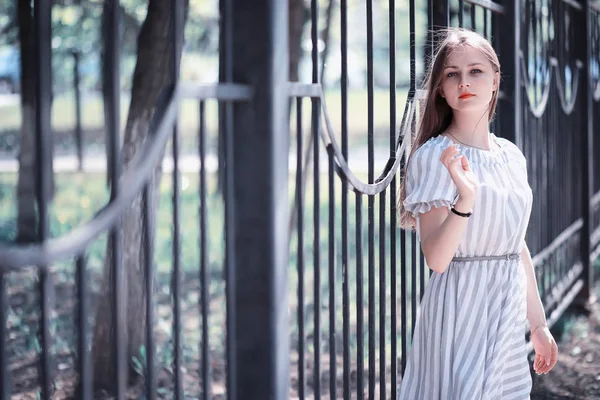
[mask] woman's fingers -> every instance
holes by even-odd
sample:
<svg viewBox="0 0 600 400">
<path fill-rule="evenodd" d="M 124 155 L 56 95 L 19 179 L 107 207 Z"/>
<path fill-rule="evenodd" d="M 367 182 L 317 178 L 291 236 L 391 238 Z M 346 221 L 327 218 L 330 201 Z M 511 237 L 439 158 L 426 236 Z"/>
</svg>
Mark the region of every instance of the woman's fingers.
<svg viewBox="0 0 600 400">
<path fill-rule="evenodd" d="M 541 356 L 537 353 L 535 353 L 535 358 L 533 361 L 533 368 L 535 371 L 535 372 L 539 374 L 540 372 L 540 365 L 541 367 L 540 360 Z"/>
<path fill-rule="evenodd" d="M 544 374 L 548 372 L 549 371 L 548 364 L 547 365 L 548 358 L 545 357 L 547 356 L 541 356 L 541 365 L 539 369 L 539 374 Z"/>
<path fill-rule="evenodd" d="M 460 165 L 465 157 L 462 155 L 461 155 L 449 162 L 449 168 L 454 168 L 455 165 Z"/>
<path fill-rule="evenodd" d="M 462 157 L 461 160 L 463 169 L 466 171 L 470 171 L 470 166 L 467 158 L 466 157 Z"/>
<path fill-rule="evenodd" d="M 543 371 L 543 373 L 547 373 L 556 365 L 558 352 L 556 343 L 552 340 L 548 343 L 548 348 L 547 352 L 544 356 L 544 362 L 545 362 L 542 367 Z"/>
<path fill-rule="evenodd" d="M 552 345 L 551 350 L 550 363 L 549 370 L 551 370 L 556 365 L 557 361 L 558 354 L 558 350 L 557 346 L 555 342 L 553 342 Z"/>
<path fill-rule="evenodd" d="M 542 372 L 544 361 L 542 356 L 538 353 L 536 353 L 536 357 L 534 367 L 536 373 L 541 374 Z"/>
<path fill-rule="evenodd" d="M 546 373 L 548 369 L 547 362 L 545 356 L 540 354 L 538 357 L 536 372 L 541 375 Z"/>
<path fill-rule="evenodd" d="M 553 341 L 551 341 L 543 355 L 537 353 L 534 363 L 534 368 L 537 374 L 545 374 L 554 368 L 557 362 L 558 351 L 556 343 Z"/>
<path fill-rule="evenodd" d="M 453 146 L 450 146 L 444 150 L 440 159 L 441 162 L 447 167 L 448 167 L 450 163 L 453 159 L 455 155 L 460 151 Z"/>
</svg>

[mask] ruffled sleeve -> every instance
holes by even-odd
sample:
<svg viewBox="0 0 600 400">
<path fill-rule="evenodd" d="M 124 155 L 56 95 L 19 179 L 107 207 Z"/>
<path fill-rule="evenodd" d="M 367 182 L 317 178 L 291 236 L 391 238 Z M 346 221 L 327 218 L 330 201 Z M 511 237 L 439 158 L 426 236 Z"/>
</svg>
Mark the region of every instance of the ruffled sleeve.
<svg viewBox="0 0 600 400">
<path fill-rule="evenodd" d="M 458 194 L 458 190 L 445 166 L 441 163 L 440 158 L 444 148 L 442 142 L 431 139 L 418 148 L 409 160 L 406 171 L 406 196 L 402 206 L 416 218 L 421 214 L 430 211 L 432 207 L 440 207 L 444 206 L 450 208 Z"/>
</svg>

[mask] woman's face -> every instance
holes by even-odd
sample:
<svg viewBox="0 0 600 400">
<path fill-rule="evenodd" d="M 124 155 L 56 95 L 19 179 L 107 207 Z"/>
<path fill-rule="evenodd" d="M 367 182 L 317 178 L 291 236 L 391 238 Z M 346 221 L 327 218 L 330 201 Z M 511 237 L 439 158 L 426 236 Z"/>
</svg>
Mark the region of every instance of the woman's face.
<svg viewBox="0 0 600 400">
<path fill-rule="evenodd" d="M 444 68 L 440 94 L 444 97 L 451 108 L 456 111 L 485 111 L 488 107 L 492 98 L 494 91 L 498 90 L 499 73 L 494 71 L 490 62 L 479 50 L 467 45 L 459 47 L 450 53 L 446 60 Z"/>
</svg>

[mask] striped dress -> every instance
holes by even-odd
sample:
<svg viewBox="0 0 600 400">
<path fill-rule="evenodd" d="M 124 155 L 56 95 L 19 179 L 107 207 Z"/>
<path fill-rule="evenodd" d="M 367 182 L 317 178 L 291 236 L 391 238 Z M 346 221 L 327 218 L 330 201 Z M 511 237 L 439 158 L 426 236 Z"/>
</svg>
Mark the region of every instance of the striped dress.
<svg viewBox="0 0 600 400">
<path fill-rule="evenodd" d="M 498 260 L 452 261 L 443 274 L 433 272 L 427 285 L 419 308 L 405 373 L 400 383 L 398 400 L 490 400 L 529 399 L 532 384 L 525 345 L 526 311 L 526 277 L 522 260 Z M 497 145 L 488 151 L 462 145 L 458 146 L 460 153 L 466 155 L 480 183 L 472 215 L 457 250 L 455 257 L 492 256 L 520 253 L 525 244 L 525 235 L 531 212 L 532 192 L 527 179 L 526 161 L 520 149 L 510 141 L 493 135 Z M 440 161 L 441 154 L 453 141 L 442 135 L 432 138 L 417 149 L 409 161 L 406 179 L 406 197 L 403 204 L 417 219 L 417 234 L 420 238 L 418 215 L 428 211 L 433 207 L 451 206 L 458 192 L 447 170 Z"/>
</svg>

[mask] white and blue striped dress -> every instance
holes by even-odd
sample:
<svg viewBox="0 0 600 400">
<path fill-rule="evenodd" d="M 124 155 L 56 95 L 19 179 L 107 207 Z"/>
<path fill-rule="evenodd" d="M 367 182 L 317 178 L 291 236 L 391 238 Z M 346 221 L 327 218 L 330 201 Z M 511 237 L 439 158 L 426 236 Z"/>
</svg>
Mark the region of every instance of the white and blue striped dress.
<svg viewBox="0 0 600 400">
<path fill-rule="evenodd" d="M 428 283 L 419 308 L 405 373 L 400 384 L 398 400 L 488 400 L 529 399 L 532 384 L 525 345 L 526 309 L 526 277 L 522 260 L 498 260 L 452 261 L 443 274 L 433 272 Z M 457 146 L 467 157 L 480 182 L 480 186 L 471 216 L 455 257 L 492 256 L 520 253 L 525 243 L 525 235 L 531 212 L 532 192 L 527 179 L 526 160 L 518 147 L 507 139 L 492 136 L 499 146 L 488 151 L 461 145 Z M 407 168 L 405 208 L 417 218 L 417 232 L 419 236 L 418 215 L 428 211 L 433 207 L 451 206 L 458 192 L 447 170 L 440 161 L 441 154 L 453 141 L 442 135 L 430 139 L 414 152 Z"/>
</svg>

